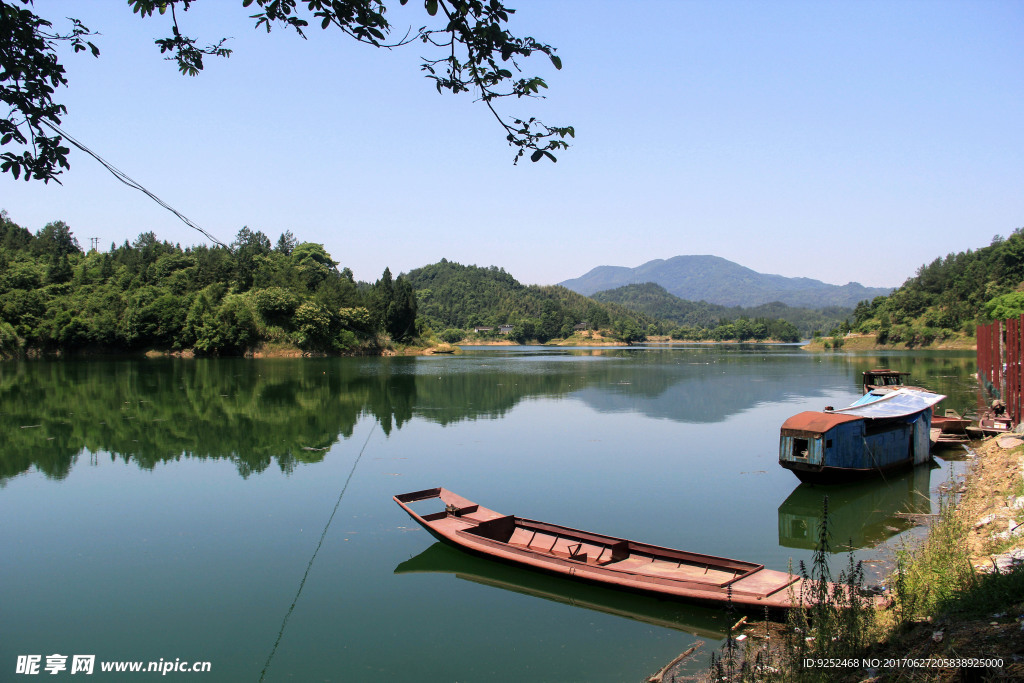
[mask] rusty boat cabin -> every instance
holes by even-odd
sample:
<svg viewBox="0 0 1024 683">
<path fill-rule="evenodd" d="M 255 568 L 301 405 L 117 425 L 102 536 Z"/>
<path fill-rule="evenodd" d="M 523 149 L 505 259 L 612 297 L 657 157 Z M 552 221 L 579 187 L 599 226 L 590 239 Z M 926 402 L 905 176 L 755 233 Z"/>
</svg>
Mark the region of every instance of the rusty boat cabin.
<svg viewBox="0 0 1024 683">
<path fill-rule="evenodd" d="M 846 409 L 802 412 L 787 419 L 780 428 L 779 463 L 805 482 L 826 484 L 843 483 L 883 475 L 888 472 L 929 462 L 931 445 L 930 436 L 932 410 L 945 396 L 928 391 L 906 387 L 893 390 L 873 390 Z"/>
<path fill-rule="evenodd" d="M 788 608 L 802 597 L 802 579 L 788 573 L 767 569 L 761 564 L 672 549 L 499 513 L 476 504 L 444 488 L 435 488 L 393 496 L 394 501 L 438 540 L 478 556 L 604 586 L 667 597 L 709 603 L 727 602 L 746 607 Z M 420 515 L 410 504 L 437 498 L 445 505 L 442 511 Z"/>
</svg>

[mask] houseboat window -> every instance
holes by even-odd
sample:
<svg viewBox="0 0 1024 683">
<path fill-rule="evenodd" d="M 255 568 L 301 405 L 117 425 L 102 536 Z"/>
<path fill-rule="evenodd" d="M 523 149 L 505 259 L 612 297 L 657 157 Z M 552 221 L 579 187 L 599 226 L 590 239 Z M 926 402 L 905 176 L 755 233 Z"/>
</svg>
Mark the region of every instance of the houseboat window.
<svg viewBox="0 0 1024 683">
<path fill-rule="evenodd" d="M 830 438 L 828 441 L 827 439 L 825 444 L 826 448 L 831 448 L 832 446 L 832 441 Z"/>
<path fill-rule="evenodd" d="M 808 458 L 808 440 L 805 439 L 793 438 L 793 445 L 791 455 L 796 458 Z"/>
</svg>

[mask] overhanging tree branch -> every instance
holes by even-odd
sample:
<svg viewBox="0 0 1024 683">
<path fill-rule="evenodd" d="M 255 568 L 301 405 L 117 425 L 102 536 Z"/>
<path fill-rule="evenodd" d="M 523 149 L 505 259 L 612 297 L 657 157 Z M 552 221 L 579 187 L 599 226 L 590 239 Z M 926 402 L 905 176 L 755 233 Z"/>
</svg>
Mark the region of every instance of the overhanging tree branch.
<svg viewBox="0 0 1024 683">
<path fill-rule="evenodd" d="M 93 56 L 99 56 L 99 49 L 86 38 L 94 34 L 77 20 L 71 18 L 71 31 L 64 34 L 52 31 L 52 24 L 25 8 L 0 0 L 0 104 L 8 111 L 0 120 L 0 149 L 12 145 L 23 148 L 20 152 L 4 151 L 0 154 L 0 172 L 10 173 L 16 178 L 34 179 L 48 182 L 70 166 L 66 158 L 70 149 L 61 145 L 60 135 L 50 135 L 44 124 L 59 124 L 67 107 L 53 100 L 55 89 L 67 84 L 64 68 L 57 59 L 55 46 L 66 41 L 75 52 L 90 51 Z M 22 5 L 30 5 L 32 0 L 22 0 Z"/>
<path fill-rule="evenodd" d="M 513 11 L 500 0 L 422 0 L 430 20 L 441 19 L 440 25 L 407 30 L 401 39 L 388 43 L 392 28 L 386 17 L 386 0 L 241 0 L 242 7 L 259 10 L 251 15 L 256 27 L 271 31 L 276 25 L 291 29 L 304 38 L 311 19 L 325 29 L 333 27 L 356 41 L 380 48 L 395 48 L 415 42 L 445 49 L 446 57 L 423 57 L 422 70 L 434 81 L 438 91 L 458 94 L 474 90 L 504 130 L 509 145 L 517 149 L 515 162 L 530 150 L 533 162 L 546 157 L 555 162 L 554 152 L 568 147 L 567 138 L 575 136 L 573 127 L 547 126 L 537 119 L 506 118 L 495 105 L 496 100 L 508 97 L 540 97 L 547 84 L 540 76 L 524 77 L 517 60 L 539 52 L 546 55 L 557 70 L 562 66 L 554 48 L 531 37 L 517 38 L 506 29 Z M 43 124 L 59 125 L 67 108 L 52 99 L 57 88 L 67 85 L 64 68 L 58 60 L 56 50 L 61 43 L 69 43 L 76 52 L 88 50 L 97 57 L 100 50 L 86 38 L 95 34 L 73 18 L 69 34 L 53 32 L 51 23 L 32 12 L 33 0 L 7 0 L 0 0 L 0 103 L 7 108 L 6 116 L 0 113 L 0 148 L 10 145 L 21 150 L 0 152 L 0 171 L 48 182 L 69 168 L 69 149 L 61 144 L 62 136 L 50 134 Z M 232 51 L 225 46 L 227 37 L 205 47 L 181 30 L 177 9 L 187 12 L 196 0 L 127 0 L 133 12 L 144 18 L 170 13 L 172 35 L 155 41 L 161 53 L 176 62 L 181 73 L 194 76 L 203 71 L 205 56 L 229 57 Z M 404 6 L 409 0 L 396 0 Z"/>
</svg>

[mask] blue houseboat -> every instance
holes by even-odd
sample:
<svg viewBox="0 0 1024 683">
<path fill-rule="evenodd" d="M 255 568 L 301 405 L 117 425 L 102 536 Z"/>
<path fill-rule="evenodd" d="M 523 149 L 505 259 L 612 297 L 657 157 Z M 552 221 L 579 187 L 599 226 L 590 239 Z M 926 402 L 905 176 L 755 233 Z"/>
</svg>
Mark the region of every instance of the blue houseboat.
<svg viewBox="0 0 1024 683">
<path fill-rule="evenodd" d="M 929 435 L 933 407 L 946 396 L 919 389 L 902 387 L 898 389 L 877 389 L 866 394 L 848 408 L 802 412 L 787 419 L 781 429 L 779 457 L 780 465 L 794 472 L 800 480 L 812 483 L 840 483 L 853 481 L 928 462 L 930 458 L 930 442 Z"/>
</svg>

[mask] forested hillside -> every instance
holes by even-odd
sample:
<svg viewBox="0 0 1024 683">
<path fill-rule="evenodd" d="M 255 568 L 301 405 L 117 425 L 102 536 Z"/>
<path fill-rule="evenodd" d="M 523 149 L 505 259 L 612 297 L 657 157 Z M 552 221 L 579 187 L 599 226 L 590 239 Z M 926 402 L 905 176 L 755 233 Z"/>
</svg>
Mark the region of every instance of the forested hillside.
<svg viewBox="0 0 1024 683">
<path fill-rule="evenodd" d="M 415 334 L 416 301 L 410 286 L 402 277 L 393 281 L 388 270 L 375 285 L 358 288 L 348 268 L 340 270 L 321 244 L 299 242 L 289 231 L 281 235 L 275 246 L 264 233 L 243 228 L 229 247 L 184 247 L 159 241 L 152 232 L 142 233 L 134 242 L 111 246 L 109 252 L 83 251 L 68 225 L 60 221 L 49 223 L 35 235 L 10 220 L 5 212 L 0 212 L 0 352 L 10 354 L 22 349 L 45 351 L 67 350 L 134 351 L 145 349 L 190 349 L 206 355 L 237 355 L 265 343 L 291 345 L 310 351 L 339 352 L 374 346 L 385 332 L 395 340 L 407 340 Z"/>
<path fill-rule="evenodd" d="M 973 335 L 976 323 L 1018 315 L 1024 310 L 1024 229 L 1017 229 L 1008 239 L 996 236 L 988 247 L 947 255 L 919 268 L 917 274 L 888 296 L 882 296 L 858 304 L 854 312 L 854 326 L 858 331 L 878 333 L 879 341 L 925 344 L 960 333 Z"/>
<path fill-rule="evenodd" d="M 714 338 L 718 335 L 713 331 L 724 323 L 745 320 L 774 327 L 776 333 L 784 333 L 778 321 L 788 322 L 795 330 L 795 335 L 785 335 L 808 338 L 816 332 L 828 332 L 845 324 L 852 313 L 850 308 L 830 307 L 819 310 L 791 307 L 778 301 L 751 308 L 731 307 L 708 303 L 704 301 L 696 302 L 680 299 L 655 283 L 629 285 L 596 293 L 591 297 L 600 302 L 616 303 L 671 323 L 677 327 L 699 332 L 703 337 L 690 338 Z"/>
<path fill-rule="evenodd" d="M 560 286 L 523 285 L 502 269 L 495 267 L 466 266 L 443 259 L 438 263 L 413 270 L 404 276 L 415 290 L 422 324 L 441 334 L 442 339 L 456 341 L 476 326 L 514 325 L 510 339 L 517 341 L 537 340 L 543 342 L 572 335 L 575 325 L 586 324 L 589 329 L 606 329 L 624 341 L 636 341 L 662 330 L 653 317 L 612 304 L 601 304 Z"/>
</svg>

